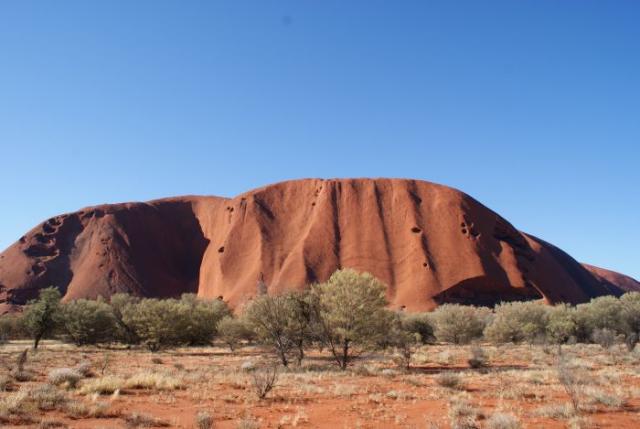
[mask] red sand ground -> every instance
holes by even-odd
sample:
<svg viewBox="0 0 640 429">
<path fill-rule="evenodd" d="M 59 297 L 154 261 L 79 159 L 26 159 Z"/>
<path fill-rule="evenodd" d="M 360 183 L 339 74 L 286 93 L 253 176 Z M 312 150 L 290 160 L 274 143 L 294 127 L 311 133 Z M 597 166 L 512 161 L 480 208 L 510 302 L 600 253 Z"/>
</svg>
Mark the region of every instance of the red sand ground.
<svg viewBox="0 0 640 429">
<path fill-rule="evenodd" d="M 405 306 L 410 311 L 430 309 L 442 302 L 492 304 L 501 300 L 542 297 L 550 302 L 581 302 L 599 295 L 640 288 L 640 284 L 628 277 L 579 263 L 553 245 L 516 230 L 510 223 L 466 194 L 451 188 L 422 181 L 394 179 L 309 179 L 284 182 L 257 189 L 231 199 L 189 196 L 148 202 L 98 206 L 51 218 L 24 235 L 20 240 L 0 254 L 0 312 L 9 311 L 37 295 L 37 290 L 54 284 L 65 293 L 65 299 L 106 296 L 119 291 L 153 297 L 168 297 L 191 291 L 208 298 L 221 296 L 235 307 L 254 295 L 257 282 L 262 278 L 272 292 L 301 287 L 309 283 L 326 280 L 333 271 L 344 266 L 370 272 L 388 284 L 388 298 L 393 307 Z"/>
<path fill-rule="evenodd" d="M 411 370 L 405 372 L 394 367 L 390 355 L 376 354 L 355 362 L 352 368 L 345 372 L 338 370 L 326 353 L 311 352 L 301 368 L 294 366 L 281 374 L 276 387 L 263 401 L 256 398 L 250 375 L 239 368 L 246 361 L 257 362 L 269 356 L 268 352 L 247 346 L 233 355 L 226 349 L 214 347 L 180 349 L 153 354 L 142 350 L 110 350 L 91 347 L 77 348 L 73 346 L 44 342 L 42 350 L 28 358 L 26 369 L 36 375 L 33 381 L 10 383 L 8 392 L 0 392 L 0 403 L 20 391 L 36 387 L 46 382 L 47 373 L 56 368 L 73 367 L 81 362 L 91 361 L 95 375 L 80 382 L 79 388 L 66 391 L 67 401 L 90 405 L 98 402 L 106 404 L 107 418 L 73 418 L 64 403 L 49 411 L 31 410 L 29 414 L 9 416 L 2 427 L 36 427 L 41 419 L 55 420 L 72 428 L 124 428 L 126 417 L 134 413 L 143 413 L 163 421 L 173 428 L 193 428 L 196 414 L 205 410 L 215 417 L 215 428 L 238 429 L 242 420 L 256 421 L 259 428 L 451 428 L 449 410 L 456 397 L 462 396 L 477 410 L 479 428 L 491 427 L 485 423 L 496 412 L 511 414 L 519 418 L 523 428 L 563 428 L 568 427 L 635 428 L 640 426 L 640 377 L 637 371 L 640 354 L 626 352 L 622 346 L 606 351 L 595 345 L 563 346 L 563 353 L 576 379 L 582 425 L 569 426 L 572 415 L 557 415 L 557 408 L 569 405 L 569 398 L 558 380 L 556 347 L 525 346 L 485 346 L 489 366 L 483 370 L 470 370 L 465 360 L 470 356 L 469 346 L 423 346 L 414 357 Z M 83 395 L 82 387 L 99 376 L 106 354 L 110 357 L 104 375 L 123 378 L 150 371 L 181 380 L 183 386 L 176 390 L 122 388 L 118 397 Z M 5 376 L 16 356 L 28 343 L 19 343 L 0 348 L 0 376 Z M 461 384 L 455 388 L 443 387 L 438 380 L 445 373 L 458 375 Z"/>
</svg>

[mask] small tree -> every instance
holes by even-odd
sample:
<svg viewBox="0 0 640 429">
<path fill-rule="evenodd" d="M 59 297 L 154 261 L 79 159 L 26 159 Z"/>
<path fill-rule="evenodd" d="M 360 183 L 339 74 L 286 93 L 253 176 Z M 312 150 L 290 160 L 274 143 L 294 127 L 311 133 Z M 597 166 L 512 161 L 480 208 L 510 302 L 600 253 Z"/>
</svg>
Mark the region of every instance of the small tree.
<svg viewBox="0 0 640 429">
<path fill-rule="evenodd" d="M 578 325 L 576 319 L 576 312 L 574 308 L 565 304 L 560 304 L 552 307 L 548 310 L 548 319 L 546 329 L 547 337 L 552 343 L 559 344 L 567 343 L 572 338 L 578 337 Z"/>
<path fill-rule="evenodd" d="M 478 310 L 471 306 L 465 306 L 457 304 L 445 304 L 438 307 L 432 314 L 432 319 L 435 325 L 434 333 L 437 340 L 443 342 L 448 342 L 456 344 L 466 344 L 477 338 L 481 337 L 484 327 L 484 323 L 483 318 Z"/>
<path fill-rule="evenodd" d="M 288 366 L 289 361 L 288 354 L 295 344 L 290 325 L 291 317 L 291 303 L 289 299 L 286 295 L 269 296 L 270 295 L 259 295 L 250 302 L 245 309 L 243 316 L 257 337 L 258 341 L 273 347 L 281 362 L 284 366 Z"/>
<path fill-rule="evenodd" d="M 63 330 L 75 345 L 82 345 L 108 342 L 114 339 L 114 335 L 116 330 L 116 324 L 112 314 L 110 306 L 101 299 L 95 300 L 91 300 L 81 299 L 62 304 L 60 313 L 61 325 Z"/>
<path fill-rule="evenodd" d="M 139 302 L 139 298 L 125 293 L 118 293 L 110 296 L 110 309 L 118 329 L 116 330 L 117 339 L 126 344 L 137 344 L 140 340 L 133 327 L 126 323 L 125 322 L 125 314 L 128 310 L 128 307 L 134 306 Z"/>
<path fill-rule="evenodd" d="M 246 321 L 240 318 L 235 318 L 231 316 L 226 316 L 218 322 L 217 329 L 219 337 L 223 342 L 229 346 L 231 352 L 234 352 L 238 345 L 243 340 L 249 340 L 253 337 L 253 333 L 247 324 Z"/>
<path fill-rule="evenodd" d="M 385 309 L 387 302 L 385 296 L 386 286 L 370 274 L 366 273 L 361 274 L 351 269 L 343 269 L 335 272 L 327 282 L 314 287 L 314 292 L 317 296 L 319 308 L 319 323 L 322 340 L 326 343 L 340 368 L 344 370 L 355 355 L 364 350 L 374 347 L 386 337 L 394 314 Z"/>
<path fill-rule="evenodd" d="M 491 323 L 485 330 L 485 335 L 489 340 L 499 343 L 505 343 L 509 342 L 518 343 L 524 341 L 532 343 L 537 339 L 545 336 L 547 324 L 547 307 L 540 303 L 534 302 L 509 302 L 499 304 L 495 309 L 495 316 Z"/>
<path fill-rule="evenodd" d="M 421 343 L 422 339 L 420 333 L 412 331 L 416 326 L 412 323 L 416 320 L 403 314 L 396 313 L 393 318 L 386 343 L 394 347 L 396 354 L 396 362 L 405 369 L 409 370 L 411 362 L 411 358 L 415 351 L 417 346 Z"/>
<path fill-rule="evenodd" d="M 41 339 L 52 334 L 59 325 L 59 314 L 61 295 L 58 289 L 54 287 L 50 287 L 40 290 L 38 299 L 29 302 L 26 307 L 23 314 L 23 321 L 25 328 L 34 341 L 33 348 L 37 349 Z"/>
</svg>

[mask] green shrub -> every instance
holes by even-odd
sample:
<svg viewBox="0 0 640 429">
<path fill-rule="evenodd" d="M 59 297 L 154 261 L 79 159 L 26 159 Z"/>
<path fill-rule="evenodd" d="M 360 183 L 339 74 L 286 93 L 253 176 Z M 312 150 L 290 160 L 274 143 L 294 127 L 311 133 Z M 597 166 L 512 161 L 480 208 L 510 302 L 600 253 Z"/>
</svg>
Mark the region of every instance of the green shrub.
<svg viewBox="0 0 640 429">
<path fill-rule="evenodd" d="M 604 296 L 593 299 L 588 303 L 578 305 L 576 308 L 576 319 L 578 327 L 578 336 L 581 341 L 588 341 L 592 338 L 593 334 L 596 329 L 606 329 L 616 333 L 624 333 L 624 323 L 622 317 L 622 305 L 619 299 L 612 296 Z"/>
<path fill-rule="evenodd" d="M 346 369 L 351 359 L 362 350 L 374 348 L 388 336 L 390 325 L 393 319 L 393 314 L 385 308 L 387 304 L 385 296 L 386 286 L 369 273 L 360 273 L 350 269 L 343 269 L 335 272 L 327 282 L 314 287 L 313 292 L 317 297 L 319 308 L 318 314 L 320 331 L 322 339 L 332 353 L 341 369 Z"/>
<path fill-rule="evenodd" d="M 640 292 L 627 292 L 620 298 L 621 306 L 621 311 L 622 327 L 625 337 L 625 341 L 629 350 L 632 351 L 640 338 Z"/>
<path fill-rule="evenodd" d="M 233 353 L 242 340 L 250 340 L 255 336 L 245 320 L 241 318 L 235 318 L 231 316 L 226 316 L 218 322 L 217 328 L 218 336 L 228 346 Z"/>
<path fill-rule="evenodd" d="M 143 299 L 137 302 L 125 305 L 122 309 L 122 323 L 134 332 L 136 337 L 151 350 L 155 351 L 163 347 L 183 345 L 195 345 L 208 344 L 213 338 L 216 332 L 216 325 L 222 318 L 230 314 L 228 307 L 220 300 L 207 301 L 197 299 L 193 294 L 184 294 L 180 300 L 172 299 Z"/>
<path fill-rule="evenodd" d="M 430 318 L 430 313 L 403 313 L 401 317 L 403 329 L 410 333 L 419 335 L 419 341 L 424 344 L 426 344 L 434 341 L 435 340 L 433 323 Z"/>
<path fill-rule="evenodd" d="M 569 342 L 572 338 L 576 338 L 578 335 L 578 326 L 576 312 L 575 308 L 565 304 L 559 304 L 548 309 L 548 317 L 546 329 L 547 338 L 551 342 L 557 344 L 561 344 Z"/>
<path fill-rule="evenodd" d="M 116 324 L 109 305 L 101 299 L 95 300 L 80 299 L 68 302 L 61 306 L 60 315 L 62 329 L 71 341 L 78 346 L 89 344 L 104 343 L 113 341 L 116 330 Z"/>
<path fill-rule="evenodd" d="M 465 306 L 457 304 L 445 304 L 438 307 L 432 314 L 432 319 L 434 323 L 434 334 L 437 340 L 441 342 L 447 342 L 457 344 L 465 344 L 469 343 L 473 340 L 481 337 L 485 325 L 484 318 L 479 310 L 472 306 Z"/>
<path fill-rule="evenodd" d="M 510 302 L 500 304 L 494 309 L 495 315 L 490 325 L 485 330 L 485 336 L 491 341 L 497 343 L 517 343 L 525 341 L 531 343 L 540 338 L 544 338 L 547 329 L 548 309 L 544 304 L 535 302 Z"/>
</svg>

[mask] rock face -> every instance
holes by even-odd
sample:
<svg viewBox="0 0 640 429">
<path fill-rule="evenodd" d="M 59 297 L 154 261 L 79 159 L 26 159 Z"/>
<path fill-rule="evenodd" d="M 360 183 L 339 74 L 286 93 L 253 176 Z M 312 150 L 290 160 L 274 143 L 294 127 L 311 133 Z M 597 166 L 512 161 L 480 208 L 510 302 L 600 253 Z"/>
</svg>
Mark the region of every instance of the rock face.
<svg viewBox="0 0 640 429">
<path fill-rule="evenodd" d="M 310 179 L 284 182 L 260 188 L 231 199 L 189 196 L 148 202 L 98 206 L 55 217 L 37 226 L 0 255 L 0 311 L 9 311 L 36 296 L 40 288 L 54 285 L 62 290 L 65 300 L 124 292 L 151 297 L 169 297 L 192 291 L 205 298 L 221 297 L 236 307 L 255 294 L 258 281 L 264 281 L 270 293 L 302 288 L 311 283 L 326 280 L 337 268 L 348 267 L 374 274 L 388 285 L 388 298 L 393 308 L 404 306 L 409 310 L 426 310 L 446 301 L 490 305 L 503 300 L 544 299 L 548 302 L 581 302 L 602 294 L 619 294 L 638 285 L 633 279 L 593 267 L 586 268 L 559 249 L 539 239 L 518 231 L 507 221 L 466 194 L 450 188 L 422 181 L 393 179 Z"/>
</svg>

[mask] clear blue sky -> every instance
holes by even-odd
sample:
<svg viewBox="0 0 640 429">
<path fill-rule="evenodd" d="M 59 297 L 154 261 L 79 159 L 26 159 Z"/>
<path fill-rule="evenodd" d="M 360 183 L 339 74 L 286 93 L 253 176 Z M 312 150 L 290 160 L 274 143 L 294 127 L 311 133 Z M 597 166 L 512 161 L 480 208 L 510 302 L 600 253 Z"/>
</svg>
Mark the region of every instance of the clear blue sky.
<svg viewBox="0 0 640 429">
<path fill-rule="evenodd" d="M 373 176 L 408 177 L 438 182 L 462 189 L 509 219 L 517 227 L 556 244 L 580 260 L 640 277 L 640 1 L 538 0 L 474 1 L 170 1 L 14 1 L 0 2 L 0 248 L 4 248 L 46 217 L 90 205 L 186 194 L 233 195 L 265 184 L 291 178 Z"/>
</svg>

